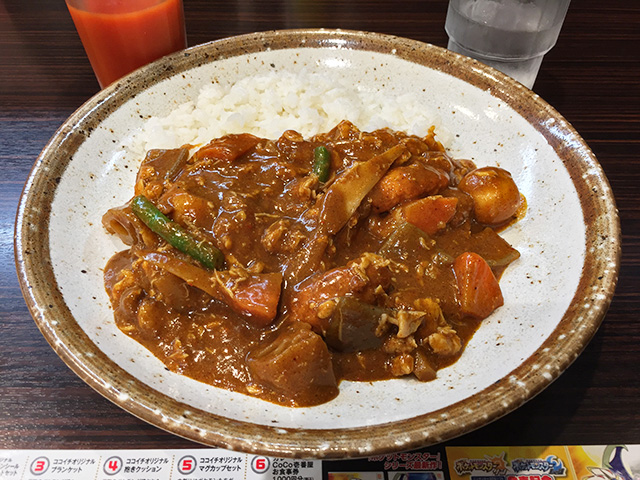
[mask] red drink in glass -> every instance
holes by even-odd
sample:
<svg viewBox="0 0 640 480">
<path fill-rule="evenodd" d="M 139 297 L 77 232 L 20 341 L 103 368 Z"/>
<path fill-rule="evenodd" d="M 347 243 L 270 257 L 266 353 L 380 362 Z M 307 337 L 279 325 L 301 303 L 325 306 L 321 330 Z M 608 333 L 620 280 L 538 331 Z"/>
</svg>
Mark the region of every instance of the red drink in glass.
<svg viewBox="0 0 640 480">
<path fill-rule="evenodd" d="M 173 52 L 186 48 L 186 36 L 182 0 L 65 0 L 96 76 L 101 87 L 105 87 L 121 77 L 144 65 Z"/>
</svg>

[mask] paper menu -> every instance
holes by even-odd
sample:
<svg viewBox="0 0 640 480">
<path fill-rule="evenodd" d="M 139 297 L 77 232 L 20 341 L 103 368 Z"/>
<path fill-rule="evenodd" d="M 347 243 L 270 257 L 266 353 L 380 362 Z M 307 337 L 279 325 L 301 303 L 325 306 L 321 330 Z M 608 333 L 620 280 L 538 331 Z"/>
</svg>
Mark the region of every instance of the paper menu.
<svg viewBox="0 0 640 480">
<path fill-rule="evenodd" d="M 597 446 L 513 446 L 467 447 L 435 446 L 415 451 L 373 456 L 360 459 L 332 461 L 274 458 L 209 448 L 176 450 L 0 450 L 0 480 L 640 480 L 640 445 L 601 445 Z"/>
</svg>

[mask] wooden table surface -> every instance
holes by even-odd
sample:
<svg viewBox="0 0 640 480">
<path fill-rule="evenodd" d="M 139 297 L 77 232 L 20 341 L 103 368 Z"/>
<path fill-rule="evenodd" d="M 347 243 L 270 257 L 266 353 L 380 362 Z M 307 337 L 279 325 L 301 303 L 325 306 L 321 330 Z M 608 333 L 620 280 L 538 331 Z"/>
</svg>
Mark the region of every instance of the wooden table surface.
<svg viewBox="0 0 640 480">
<path fill-rule="evenodd" d="M 623 243 L 622 265 L 617 290 L 608 313 L 598 333 L 577 361 L 546 390 L 517 410 L 487 426 L 448 443 L 463 445 L 533 445 L 640 444 L 640 185 L 640 3 L 632 0 L 573 0 L 556 47 L 545 57 L 534 91 L 562 113 L 590 145 L 606 172 L 616 197 L 622 223 Z M 0 448 L 184 448 L 196 445 L 144 423 L 101 397 L 71 372 L 48 345 L 31 318 L 20 291 L 14 265 L 13 242 L 14 219 L 21 190 L 36 157 L 60 124 L 99 89 L 63 0 L 0 0 L 0 255 Z M 303 0 L 184 0 L 190 46 L 237 34 L 284 28 L 326 27 L 372 31 L 402 36 L 442 46 L 448 43 L 444 29 L 447 0 L 329 0 L 314 2 Z"/>
</svg>

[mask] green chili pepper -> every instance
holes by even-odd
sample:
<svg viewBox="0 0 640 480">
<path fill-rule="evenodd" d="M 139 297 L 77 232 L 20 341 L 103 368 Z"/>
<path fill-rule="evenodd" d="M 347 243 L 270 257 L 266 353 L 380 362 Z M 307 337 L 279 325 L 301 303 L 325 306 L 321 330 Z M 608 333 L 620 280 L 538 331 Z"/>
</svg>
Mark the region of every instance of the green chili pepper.
<svg viewBox="0 0 640 480">
<path fill-rule="evenodd" d="M 224 260 L 224 256 L 222 252 L 210 243 L 205 241 L 199 241 L 193 237 L 190 233 L 181 226 L 167 217 L 159 210 L 144 195 L 140 195 L 133 198 L 130 205 L 135 215 L 156 234 L 157 234 L 175 248 L 197 260 L 209 269 L 217 269 L 222 267 Z"/>
<path fill-rule="evenodd" d="M 329 179 L 331 162 L 331 156 L 327 148 L 323 146 L 315 147 L 314 156 L 313 173 L 317 175 L 319 180 L 324 183 Z"/>
</svg>

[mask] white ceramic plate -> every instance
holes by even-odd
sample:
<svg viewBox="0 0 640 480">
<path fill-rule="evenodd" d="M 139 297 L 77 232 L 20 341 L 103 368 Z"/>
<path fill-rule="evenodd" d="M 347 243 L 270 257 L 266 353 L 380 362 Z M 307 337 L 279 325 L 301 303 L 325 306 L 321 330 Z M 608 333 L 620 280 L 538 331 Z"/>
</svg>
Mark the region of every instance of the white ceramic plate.
<svg viewBox="0 0 640 480">
<path fill-rule="evenodd" d="M 275 456 L 337 458 L 411 449 L 449 439 L 479 427 L 511 411 L 542 390 L 573 362 L 595 333 L 613 296 L 619 266 L 620 230 L 614 199 L 607 181 L 592 152 L 576 132 L 553 108 L 523 86 L 494 70 L 440 48 L 405 39 L 362 32 L 314 30 L 266 32 L 217 41 L 175 54 L 140 70 L 96 95 L 68 119 L 42 152 L 25 187 L 16 224 L 16 259 L 25 299 L 39 328 L 61 358 L 92 387 L 126 410 L 159 427 L 196 441 L 226 448 Z M 319 407 L 292 409 L 211 387 L 170 372 L 145 349 L 116 329 L 101 275 L 107 259 L 124 246 L 102 229 L 101 217 L 108 208 L 125 203 L 131 196 L 140 158 L 128 149 L 149 116 L 165 116 L 179 104 L 196 98 L 201 88 L 213 80 L 231 83 L 266 72 L 320 72 L 333 82 L 347 82 L 363 90 L 381 92 L 393 98 L 410 93 L 415 106 L 431 113 L 453 157 L 472 158 L 478 165 L 493 164 L 510 170 L 528 202 L 528 216 L 502 234 L 523 256 L 506 271 L 501 281 L 506 304 L 485 321 L 458 362 L 439 372 L 438 379 L 427 384 L 407 379 L 370 383 L 342 383 L 338 398 Z"/>
</svg>

